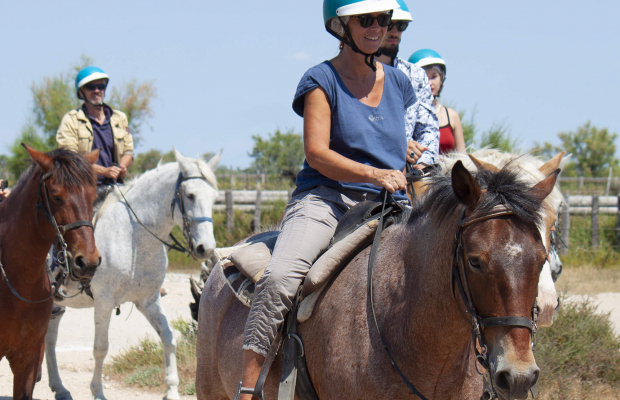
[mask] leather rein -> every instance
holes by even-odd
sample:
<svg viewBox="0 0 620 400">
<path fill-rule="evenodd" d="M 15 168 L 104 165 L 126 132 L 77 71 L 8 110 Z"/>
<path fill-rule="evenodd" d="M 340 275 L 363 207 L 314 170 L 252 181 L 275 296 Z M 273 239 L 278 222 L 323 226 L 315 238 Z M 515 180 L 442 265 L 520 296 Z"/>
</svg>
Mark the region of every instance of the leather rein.
<svg viewBox="0 0 620 400">
<path fill-rule="evenodd" d="M 537 327 L 538 307 L 534 303 L 531 319 L 517 316 L 492 317 L 484 318 L 479 316 L 474 305 L 464 268 L 465 254 L 462 243 L 463 230 L 469 226 L 490 219 L 515 215 L 515 213 L 503 205 L 498 205 L 488 214 L 473 218 L 465 218 L 465 207 L 463 209 L 455 235 L 453 259 L 451 273 L 451 280 L 452 292 L 456 299 L 454 285 L 455 281 L 469 317 L 472 329 L 472 339 L 474 347 L 476 360 L 485 370 L 484 374 L 480 372 L 476 363 L 476 371 L 485 377 L 487 384 L 484 390 L 482 399 L 487 400 L 498 398 L 490 371 L 488 356 L 488 349 L 484 340 L 483 333 L 485 328 L 513 326 L 522 327 L 529 329 L 532 337 L 532 346 L 535 345 Z M 382 345 L 390 362 L 411 393 L 423 400 L 429 400 L 420 393 L 413 383 L 408 380 L 393 358 L 381 333 L 375 312 L 374 305 L 372 284 L 373 278 L 373 269 L 383 227 L 383 218 L 385 214 L 386 204 L 395 203 L 385 188 L 381 194 L 383 201 L 381 215 L 369 257 L 367 294 L 370 302 L 370 311 Z"/>
<path fill-rule="evenodd" d="M 67 255 L 67 245 L 64 236 L 68 231 L 85 226 L 94 229 L 91 221 L 79 220 L 68 224 L 58 225 L 54 217 L 49 200 L 49 193 L 45 182 L 52 176 L 52 172 L 42 173 L 39 180 L 37 199 L 35 211 L 35 221 L 38 227 L 38 215 L 40 210 L 55 231 L 56 235 L 55 246 L 58 250 L 56 256 L 60 268 L 62 272 L 62 277 L 58 281 L 62 282 L 69 275 L 72 280 L 80 281 L 81 279 L 76 276 Z M 57 284 L 51 284 L 53 288 L 51 295 L 42 300 L 33 301 L 23 298 L 13 287 L 9 281 L 3 266 L 0 261 L 0 268 L 4 278 L 12 294 L 22 301 L 32 304 L 37 304 L 45 302 L 49 300 L 57 294 L 59 287 Z M 54 277 L 49 265 L 46 265 L 46 271 L 51 283 L 57 281 Z"/>
<path fill-rule="evenodd" d="M 175 204 L 177 205 L 181 213 L 183 221 L 183 234 L 188 244 L 189 249 L 184 246 L 170 232 L 169 236 L 174 243 L 171 244 L 161 239 L 151 231 L 148 227 L 143 224 L 124 195 L 120 187 L 115 183 L 125 203 L 139 224 L 156 239 L 163 244 L 168 247 L 169 250 L 175 250 L 192 256 L 193 244 L 190 233 L 190 228 L 192 224 L 198 224 L 204 222 L 209 222 L 213 223 L 213 219 L 210 217 L 203 217 L 189 218 L 187 215 L 184 204 L 181 200 L 182 195 L 181 190 L 181 183 L 188 180 L 199 179 L 207 182 L 206 178 L 202 176 L 196 176 L 184 177 L 180 171 L 176 184 L 174 194 L 172 198 L 170 211 L 173 219 L 174 217 Z"/>
</svg>

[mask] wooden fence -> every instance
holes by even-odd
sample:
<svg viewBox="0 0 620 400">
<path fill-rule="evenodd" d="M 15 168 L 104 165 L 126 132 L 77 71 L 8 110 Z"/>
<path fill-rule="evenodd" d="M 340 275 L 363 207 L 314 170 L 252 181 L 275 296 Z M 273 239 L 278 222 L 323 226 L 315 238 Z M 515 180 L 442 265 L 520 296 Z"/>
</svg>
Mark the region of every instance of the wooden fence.
<svg viewBox="0 0 620 400">
<path fill-rule="evenodd" d="M 570 240 L 569 236 L 571 215 L 591 215 L 592 247 L 596 249 L 599 245 L 599 215 L 604 214 L 617 215 L 616 232 L 620 244 L 620 217 L 619 208 L 620 196 L 578 195 L 568 195 L 564 196 L 568 202 L 560 208 L 560 229 L 563 245 L 560 253 L 565 254 L 570 246 Z M 226 212 L 226 225 L 228 230 L 232 230 L 234 226 L 234 209 L 254 213 L 254 226 L 260 226 L 261 209 L 270 206 L 263 203 L 278 201 L 289 201 L 292 195 L 292 190 L 220 190 L 213 211 Z"/>
</svg>

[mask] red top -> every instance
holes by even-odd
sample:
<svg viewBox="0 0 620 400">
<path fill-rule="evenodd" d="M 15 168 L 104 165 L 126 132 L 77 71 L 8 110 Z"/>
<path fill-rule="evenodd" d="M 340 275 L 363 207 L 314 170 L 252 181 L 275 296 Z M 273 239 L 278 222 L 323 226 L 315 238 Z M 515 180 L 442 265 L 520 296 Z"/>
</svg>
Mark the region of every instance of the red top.
<svg viewBox="0 0 620 400">
<path fill-rule="evenodd" d="M 439 146 L 439 151 L 441 154 L 445 154 L 453 150 L 455 146 L 454 132 L 450 124 L 450 120 L 447 108 L 444 107 L 446 111 L 446 115 L 448 120 L 448 124 L 444 126 L 439 128 L 440 135 Z"/>
</svg>

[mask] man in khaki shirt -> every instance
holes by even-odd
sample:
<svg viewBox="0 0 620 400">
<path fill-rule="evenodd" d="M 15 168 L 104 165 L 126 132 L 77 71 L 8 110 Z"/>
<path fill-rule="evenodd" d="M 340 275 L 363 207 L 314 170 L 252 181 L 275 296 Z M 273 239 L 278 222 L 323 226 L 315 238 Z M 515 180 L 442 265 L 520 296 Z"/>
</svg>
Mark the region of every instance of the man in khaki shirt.
<svg viewBox="0 0 620 400">
<path fill-rule="evenodd" d="M 103 102 L 109 78 L 105 72 L 96 67 L 86 67 L 78 73 L 75 84 L 78 98 L 84 101 L 82 107 L 68 112 L 63 118 L 56 136 L 59 147 L 66 148 L 82 153 L 89 152 L 94 149 L 100 148 L 100 156 L 94 167 L 98 180 L 98 185 L 108 185 L 125 176 L 133 160 L 133 138 L 129 131 L 127 116 L 121 111 L 113 110 Z"/>
</svg>

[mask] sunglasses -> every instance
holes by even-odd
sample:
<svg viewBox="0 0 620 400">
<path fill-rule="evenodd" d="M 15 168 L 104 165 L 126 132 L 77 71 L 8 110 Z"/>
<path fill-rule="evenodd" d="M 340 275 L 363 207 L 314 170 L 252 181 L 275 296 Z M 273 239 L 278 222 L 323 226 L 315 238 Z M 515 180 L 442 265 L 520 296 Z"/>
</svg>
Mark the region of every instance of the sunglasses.
<svg viewBox="0 0 620 400">
<path fill-rule="evenodd" d="M 392 14 L 383 13 L 376 17 L 371 16 L 373 15 L 367 14 L 358 15 L 352 16 L 359 20 L 360 25 L 364 28 L 368 28 L 372 26 L 376 19 L 380 27 L 387 27 L 390 23 L 392 16 Z"/>
<path fill-rule="evenodd" d="M 409 22 L 410 21 L 393 21 L 389 23 L 388 31 L 394 28 L 395 27 L 399 32 L 403 32 L 407 29 Z"/>
<path fill-rule="evenodd" d="M 101 91 L 105 91 L 107 85 L 102 83 L 100 84 L 87 84 L 83 86 L 86 90 L 91 91 L 95 91 L 93 90 L 97 89 Z"/>
</svg>

